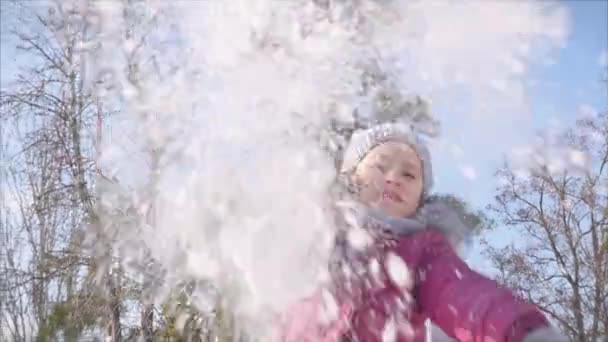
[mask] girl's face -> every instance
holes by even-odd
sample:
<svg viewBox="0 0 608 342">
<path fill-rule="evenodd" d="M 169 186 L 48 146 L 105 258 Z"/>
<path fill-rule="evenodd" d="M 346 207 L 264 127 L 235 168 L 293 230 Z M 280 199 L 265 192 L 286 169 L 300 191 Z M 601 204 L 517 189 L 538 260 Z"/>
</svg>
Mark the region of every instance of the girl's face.
<svg viewBox="0 0 608 342">
<path fill-rule="evenodd" d="M 410 217 L 416 212 L 422 195 L 423 187 L 423 175 L 422 164 L 414 149 L 407 144 L 396 142 L 386 142 L 372 149 L 357 166 L 353 175 L 353 180 L 358 190 L 359 199 L 368 206 L 380 209 L 388 215 L 395 217 Z"/>
</svg>

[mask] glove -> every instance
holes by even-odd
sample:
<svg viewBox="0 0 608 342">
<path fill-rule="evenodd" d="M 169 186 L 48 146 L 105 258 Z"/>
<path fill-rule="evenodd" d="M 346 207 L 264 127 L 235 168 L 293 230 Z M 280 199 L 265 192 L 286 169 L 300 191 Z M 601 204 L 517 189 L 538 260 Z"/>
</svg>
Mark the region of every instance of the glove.
<svg viewBox="0 0 608 342">
<path fill-rule="evenodd" d="M 537 329 L 526 335 L 523 342 L 569 342 L 568 338 L 561 334 L 559 330 L 553 327 L 546 327 Z"/>
</svg>

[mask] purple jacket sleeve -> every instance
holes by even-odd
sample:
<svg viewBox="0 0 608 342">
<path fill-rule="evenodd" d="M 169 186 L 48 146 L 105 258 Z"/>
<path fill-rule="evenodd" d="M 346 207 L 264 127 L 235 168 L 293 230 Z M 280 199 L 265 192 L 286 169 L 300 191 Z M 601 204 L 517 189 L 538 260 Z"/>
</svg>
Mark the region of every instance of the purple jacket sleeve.
<svg viewBox="0 0 608 342">
<path fill-rule="evenodd" d="M 532 330 L 549 325 L 546 318 L 534 305 L 524 302 L 507 289 L 503 288 L 496 282 L 470 269 L 456 253 L 442 234 L 430 231 L 425 231 L 403 240 L 397 247 L 397 252 L 409 265 L 415 265 L 418 273 L 415 293 L 420 310 L 447 334 L 459 341 L 484 342 L 488 341 L 503 342 L 521 342 L 526 334 Z"/>
</svg>

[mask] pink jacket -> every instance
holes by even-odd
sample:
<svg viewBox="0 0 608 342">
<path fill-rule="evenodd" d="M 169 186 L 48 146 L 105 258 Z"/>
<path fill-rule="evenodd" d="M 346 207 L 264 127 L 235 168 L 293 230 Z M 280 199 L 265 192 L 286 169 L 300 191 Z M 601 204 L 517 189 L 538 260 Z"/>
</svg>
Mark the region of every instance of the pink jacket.
<svg viewBox="0 0 608 342">
<path fill-rule="evenodd" d="M 380 282 L 364 291 L 361 300 L 340 293 L 336 295 L 338 308 L 329 319 L 323 319 L 328 306 L 321 293 L 297 303 L 282 319 L 276 340 L 284 342 L 330 342 L 353 341 L 369 342 L 392 341 L 425 341 L 424 320 L 428 318 L 449 336 L 460 342 L 521 342 L 526 334 L 535 329 L 548 326 L 547 320 L 535 306 L 525 302 L 497 283 L 470 269 L 457 254 L 444 234 L 436 230 L 425 229 L 411 234 L 383 238 L 376 241 L 378 253 L 373 256 L 378 258 L 381 271 Z M 402 261 L 411 274 L 411 279 L 396 280 L 389 264 Z"/>
</svg>

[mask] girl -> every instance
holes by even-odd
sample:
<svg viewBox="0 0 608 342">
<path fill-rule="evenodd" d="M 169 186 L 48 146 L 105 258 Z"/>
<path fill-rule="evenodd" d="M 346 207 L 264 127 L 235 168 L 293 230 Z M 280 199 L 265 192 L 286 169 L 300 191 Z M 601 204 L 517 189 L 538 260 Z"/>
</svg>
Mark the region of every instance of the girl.
<svg viewBox="0 0 608 342">
<path fill-rule="evenodd" d="M 523 301 L 495 282 L 470 269 L 457 254 L 468 232 L 455 213 L 443 205 L 426 200 L 431 190 L 433 177 L 429 152 L 408 126 L 397 124 L 384 124 L 354 133 L 344 155 L 340 178 L 343 187 L 337 207 L 339 226 L 334 254 L 330 267 L 332 282 L 320 290 L 313 296 L 298 303 L 283 316 L 276 332 L 276 340 L 285 342 L 402 341 L 426 341 L 423 322 L 429 319 L 453 339 L 460 341 L 499 342 L 566 341 L 549 323 L 536 307 Z"/>
</svg>

